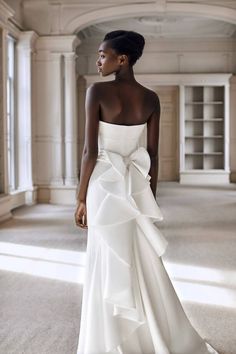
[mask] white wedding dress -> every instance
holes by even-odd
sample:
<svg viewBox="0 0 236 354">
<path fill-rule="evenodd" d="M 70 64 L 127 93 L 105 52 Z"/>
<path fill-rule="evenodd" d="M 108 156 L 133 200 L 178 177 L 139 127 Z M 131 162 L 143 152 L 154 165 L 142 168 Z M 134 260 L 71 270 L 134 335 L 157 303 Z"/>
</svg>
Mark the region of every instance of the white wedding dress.
<svg viewBox="0 0 236 354">
<path fill-rule="evenodd" d="M 87 255 L 83 293 L 79 341 L 77 354 L 206 354 L 211 353 L 218 354 L 209 344 L 204 341 L 192 326 L 185 313 L 163 264 L 161 257 L 167 246 L 167 242 L 154 222 L 162 220 L 162 215 L 150 188 L 150 177 L 148 173 L 150 168 L 150 158 L 146 148 L 140 145 L 140 138 L 146 124 L 126 126 L 100 121 L 98 138 L 99 152 L 96 164 L 90 179 L 87 194 L 87 216 L 88 228 Z"/>
</svg>

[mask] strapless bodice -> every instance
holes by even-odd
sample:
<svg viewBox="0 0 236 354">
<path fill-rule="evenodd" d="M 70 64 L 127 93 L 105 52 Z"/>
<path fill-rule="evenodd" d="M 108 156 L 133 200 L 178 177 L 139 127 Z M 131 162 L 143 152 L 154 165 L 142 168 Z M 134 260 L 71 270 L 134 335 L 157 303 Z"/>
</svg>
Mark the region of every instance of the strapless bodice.
<svg viewBox="0 0 236 354">
<path fill-rule="evenodd" d="M 99 151 L 103 150 L 107 150 L 115 152 L 120 154 L 124 156 L 128 155 L 135 150 L 140 146 L 140 139 L 143 132 L 147 123 L 136 125 L 124 125 L 108 123 L 103 121 L 99 121 L 98 145 Z"/>
<path fill-rule="evenodd" d="M 86 212 L 88 227 L 87 255 L 80 330 L 80 336 L 77 354 L 112 354 L 149 353 L 168 354 L 172 353 L 191 354 L 218 354 L 212 347 L 208 347 L 194 329 L 185 314 L 168 275 L 160 258 L 165 253 L 168 243 L 156 225 L 163 217 L 152 190 L 149 173 L 151 164 L 151 160 L 147 150 L 141 143 L 142 137 L 147 135 L 146 124 L 129 126 L 113 124 L 100 121 L 99 126 L 99 155 L 89 181 L 86 199 Z"/>
</svg>

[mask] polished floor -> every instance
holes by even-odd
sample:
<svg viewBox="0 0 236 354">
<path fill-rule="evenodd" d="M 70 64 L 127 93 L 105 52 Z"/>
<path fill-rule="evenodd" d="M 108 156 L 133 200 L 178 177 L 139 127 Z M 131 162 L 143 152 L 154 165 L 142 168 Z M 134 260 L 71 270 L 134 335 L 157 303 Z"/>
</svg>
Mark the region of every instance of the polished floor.
<svg viewBox="0 0 236 354">
<path fill-rule="evenodd" d="M 0 354 L 76 354 L 79 331 L 79 324 L 86 245 L 86 232 L 76 227 L 73 220 L 74 206 L 39 205 L 23 207 L 14 210 L 12 219 L 0 224 Z M 164 221 L 158 224 L 170 244 L 163 258 L 164 263 L 187 313 L 191 321 L 200 334 L 222 354 L 236 354 L 236 226 L 236 185 L 222 187 L 195 187 L 181 186 L 176 183 L 158 183 L 157 200 L 163 212 Z"/>
</svg>

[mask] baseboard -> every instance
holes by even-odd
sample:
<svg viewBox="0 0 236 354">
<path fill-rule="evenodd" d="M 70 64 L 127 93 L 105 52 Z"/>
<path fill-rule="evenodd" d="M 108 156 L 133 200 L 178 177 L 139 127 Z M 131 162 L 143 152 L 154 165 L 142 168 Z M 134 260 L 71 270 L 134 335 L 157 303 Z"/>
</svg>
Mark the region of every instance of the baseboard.
<svg viewBox="0 0 236 354">
<path fill-rule="evenodd" d="M 37 198 L 37 202 L 40 203 L 58 204 L 71 205 L 76 205 L 77 185 L 71 186 L 64 186 L 66 185 L 61 186 L 46 185 L 42 186 L 38 185 Z"/>
<path fill-rule="evenodd" d="M 232 183 L 236 183 L 236 171 L 232 171 L 230 174 L 230 182 Z"/>
</svg>

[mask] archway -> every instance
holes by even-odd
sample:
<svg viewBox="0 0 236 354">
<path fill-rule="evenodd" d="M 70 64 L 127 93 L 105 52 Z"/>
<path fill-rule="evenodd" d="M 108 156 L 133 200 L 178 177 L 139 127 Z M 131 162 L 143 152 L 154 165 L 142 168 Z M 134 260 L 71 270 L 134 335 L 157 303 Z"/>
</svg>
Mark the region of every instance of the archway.
<svg viewBox="0 0 236 354">
<path fill-rule="evenodd" d="M 187 18 L 192 16 L 204 19 L 218 20 L 219 21 L 236 25 L 236 10 L 231 9 L 220 6 L 215 6 L 200 4 L 165 4 L 163 2 L 160 4 L 131 4 L 123 6 L 117 6 L 104 9 L 95 10 L 83 15 L 77 16 L 66 25 L 66 30 L 75 33 L 75 34 L 93 25 L 109 21 L 131 18 L 140 16 L 145 17 L 151 16 L 154 17 L 155 15 L 160 16 L 174 16 L 178 17 L 183 16 Z"/>
<path fill-rule="evenodd" d="M 222 6 L 216 6 L 201 4 L 185 4 L 181 3 L 171 4 L 161 2 L 159 5 L 158 3 L 152 4 L 133 4 L 110 7 L 103 9 L 94 10 L 82 15 L 77 16 L 71 20 L 66 24 L 64 29 L 69 33 L 76 33 L 92 24 L 98 23 L 109 20 L 139 16 L 153 16 L 155 13 L 159 15 L 162 14 L 169 14 L 204 17 L 224 21 L 229 23 L 236 24 L 236 10 L 227 8 Z"/>
</svg>

